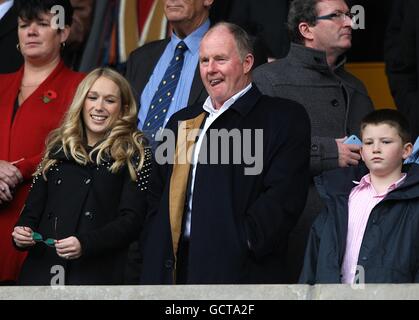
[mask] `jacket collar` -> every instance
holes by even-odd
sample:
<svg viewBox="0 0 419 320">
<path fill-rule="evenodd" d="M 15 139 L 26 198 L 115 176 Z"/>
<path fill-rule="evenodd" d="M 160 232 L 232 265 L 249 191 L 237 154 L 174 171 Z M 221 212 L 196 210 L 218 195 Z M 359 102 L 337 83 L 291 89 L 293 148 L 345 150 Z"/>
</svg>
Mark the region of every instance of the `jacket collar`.
<svg viewBox="0 0 419 320">
<path fill-rule="evenodd" d="M 367 167 L 363 163 L 355 167 L 342 168 L 328 171 L 315 178 L 315 183 L 321 197 L 326 199 L 330 196 L 348 196 L 355 185 L 352 181 L 360 181 L 360 179 L 368 173 Z M 419 198 L 419 165 L 415 164 L 408 164 L 403 166 L 402 172 L 408 173 L 405 180 L 399 187 L 389 193 L 386 199 L 404 199 Z"/>
<path fill-rule="evenodd" d="M 60 161 L 76 161 L 69 151 L 67 156 L 65 153 L 63 148 L 61 144 L 52 148 L 51 155 L 50 153 L 50 158 L 53 159 Z M 104 157 L 106 162 L 108 162 L 108 163 L 113 161 L 111 157 L 105 154 Z M 87 146 L 88 147 L 84 146 L 88 154 L 92 151 L 95 146 L 91 147 Z M 93 162 L 97 160 L 96 159 L 98 153 L 96 150 L 92 155 Z"/>
<path fill-rule="evenodd" d="M 251 110 L 260 98 L 262 95 L 261 93 L 254 83 L 252 83 L 252 88 L 248 91 L 229 107 L 229 109 L 233 110 L 240 114 L 244 118 Z M 194 118 L 204 111 L 202 102 L 196 104 L 189 108 L 184 109 L 186 113 L 183 120 Z"/>
<path fill-rule="evenodd" d="M 256 104 L 262 95 L 261 93 L 254 83 L 253 82 L 251 89 L 242 96 L 230 107 L 231 109 L 236 111 L 243 117 L 245 117 L 251 110 Z"/>
<path fill-rule="evenodd" d="M 343 55 L 338 58 L 336 66 L 332 70 L 327 62 L 326 52 L 306 47 L 302 45 L 295 43 L 291 43 L 290 50 L 288 56 L 290 60 L 296 60 L 300 63 L 311 69 L 314 69 L 320 71 L 327 71 L 329 72 L 333 70 L 335 71 L 342 68 L 346 62 L 346 57 Z"/>
</svg>

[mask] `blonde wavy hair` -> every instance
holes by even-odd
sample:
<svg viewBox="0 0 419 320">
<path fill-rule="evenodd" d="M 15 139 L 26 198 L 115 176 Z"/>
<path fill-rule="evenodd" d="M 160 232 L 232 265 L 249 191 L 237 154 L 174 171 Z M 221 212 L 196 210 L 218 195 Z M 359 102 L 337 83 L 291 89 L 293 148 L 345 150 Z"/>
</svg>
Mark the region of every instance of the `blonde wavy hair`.
<svg viewBox="0 0 419 320">
<path fill-rule="evenodd" d="M 57 159 L 53 159 L 53 155 L 63 150 L 67 158 L 71 155 L 75 161 L 81 165 L 85 165 L 96 162 L 92 158 L 93 153 L 98 152 L 96 159 L 97 165 L 106 162 L 106 157 L 110 158 L 114 161 L 109 170 L 114 174 L 125 165 L 128 167 L 131 179 L 135 182 L 137 178 L 136 170 L 140 170 L 144 162 L 144 157 L 145 153 L 144 149 L 145 141 L 142 132 L 137 130 L 137 106 L 130 86 L 126 79 L 117 72 L 108 68 L 98 68 L 89 73 L 79 85 L 71 105 L 65 115 L 61 126 L 50 133 L 46 142 L 46 149 L 45 154 L 40 166 L 35 174 L 42 174 L 46 181 L 46 174 L 51 167 L 59 161 Z M 89 91 L 95 82 L 99 77 L 104 77 L 114 82 L 120 88 L 121 104 L 120 116 L 113 124 L 111 130 L 107 132 L 104 139 L 93 148 L 89 153 L 86 151 L 87 139 L 84 126 L 82 111 Z M 133 163 L 132 159 L 137 156 L 141 157 L 136 168 Z"/>
</svg>

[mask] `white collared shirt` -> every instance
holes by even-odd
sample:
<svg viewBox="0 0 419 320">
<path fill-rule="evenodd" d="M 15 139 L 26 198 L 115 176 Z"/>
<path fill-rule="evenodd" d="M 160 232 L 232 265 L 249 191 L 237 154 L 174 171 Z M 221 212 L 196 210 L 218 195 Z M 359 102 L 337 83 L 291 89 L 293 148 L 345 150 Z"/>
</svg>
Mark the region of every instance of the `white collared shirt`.
<svg viewBox="0 0 419 320">
<path fill-rule="evenodd" d="M 212 101 L 210 97 L 207 98 L 203 105 L 204 110 L 209 113 L 208 117 L 207 117 L 202 130 L 196 143 L 193 153 L 191 167 L 191 188 L 189 197 L 188 202 L 188 206 L 186 214 L 186 221 L 184 233 L 184 236 L 188 238 L 190 237 L 191 222 L 192 204 L 194 187 L 196 170 L 198 162 L 198 159 L 202 143 L 208 129 L 215 120 L 219 117 L 227 110 L 240 98 L 252 88 L 251 82 L 249 85 L 226 101 L 218 110 L 214 108 Z"/>
<path fill-rule="evenodd" d="M 4 17 L 11 7 L 13 6 L 14 0 L 6 0 L 4 3 L 0 4 L 0 20 Z"/>
</svg>

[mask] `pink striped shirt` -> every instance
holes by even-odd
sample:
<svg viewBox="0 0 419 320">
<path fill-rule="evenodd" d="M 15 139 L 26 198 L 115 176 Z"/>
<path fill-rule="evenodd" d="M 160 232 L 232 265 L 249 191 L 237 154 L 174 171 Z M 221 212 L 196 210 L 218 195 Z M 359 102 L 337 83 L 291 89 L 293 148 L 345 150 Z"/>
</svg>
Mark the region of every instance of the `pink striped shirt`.
<svg viewBox="0 0 419 320">
<path fill-rule="evenodd" d="M 341 270 L 342 278 L 342 283 L 351 284 L 354 282 L 359 253 L 364 234 L 371 211 L 388 193 L 398 187 L 404 180 L 407 177 L 405 173 L 399 180 L 388 187 L 387 191 L 381 194 L 377 193 L 371 183 L 370 176 L 368 173 L 359 182 L 353 181 L 357 185 L 352 189 L 349 197 L 348 210 L 348 229 L 346 243 L 346 249 Z"/>
</svg>

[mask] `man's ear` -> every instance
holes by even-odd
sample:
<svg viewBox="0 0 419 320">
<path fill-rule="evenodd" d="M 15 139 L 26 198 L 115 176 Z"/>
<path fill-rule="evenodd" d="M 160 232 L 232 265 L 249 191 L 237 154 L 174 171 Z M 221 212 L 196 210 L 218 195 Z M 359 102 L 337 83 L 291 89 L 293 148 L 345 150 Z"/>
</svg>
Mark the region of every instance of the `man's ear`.
<svg viewBox="0 0 419 320">
<path fill-rule="evenodd" d="M 301 22 L 298 27 L 299 29 L 299 31 L 303 38 L 307 40 L 313 40 L 314 36 L 312 30 L 312 26 L 311 26 L 306 22 Z"/>
<path fill-rule="evenodd" d="M 253 66 L 254 62 L 254 57 L 251 53 L 247 54 L 243 61 L 243 68 L 244 74 L 248 74 L 251 70 Z"/>
</svg>

